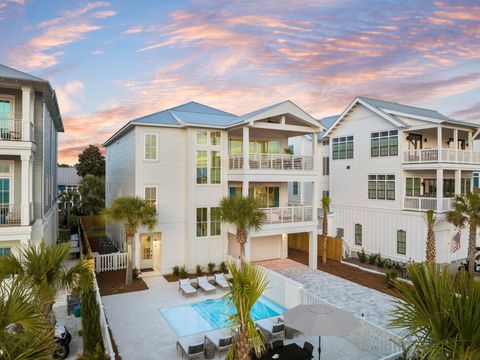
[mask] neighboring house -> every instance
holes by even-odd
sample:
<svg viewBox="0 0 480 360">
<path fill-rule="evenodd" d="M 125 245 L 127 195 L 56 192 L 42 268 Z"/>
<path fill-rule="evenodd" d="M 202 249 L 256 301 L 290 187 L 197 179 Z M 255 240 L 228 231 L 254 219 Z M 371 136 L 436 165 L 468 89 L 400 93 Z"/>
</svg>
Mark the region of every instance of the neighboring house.
<svg viewBox="0 0 480 360">
<path fill-rule="evenodd" d="M 325 129 L 313 118 L 289 100 L 240 116 L 235 115 L 197 103 L 192 102 L 130 121 L 105 142 L 106 152 L 106 207 L 118 196 L 141 196 L 157 208 L 158 224 L 152 232 L 142 228 L 135 238 L 136 257 L 133 265 L 138 268 L 153 268 L 162 272 L 171 272 L 172 266 L 185 264 L 189 269 L 212 262 L 219 263 L 229 256 L 238 257 L 239 249 L 234 228 L 221 223 L 218 208 L 220 199 L 228 195 L 252 195 L 260 201 L 267 216 L 261 230 L 250 233 L 246 248 L 246 258 L 253 261 L 286 257 L 288 252 L 288 234 L 307 233 L 310 252 L 310 266 L 316 267 L 317 240 L 318 172 L 321 168 L 315 141 L 308 155 L 288 155 L 288 138 L 309 134 L 313 136 Z M 289 182 L 310 183 L 313 190 L 309 198 L 304 197 L 293 204 L 289 203 L 287 186 Z M 107 227 L 109 234 L 115 239 L 125 240 L 122 229 L 118 224 Z"/>
<path fill-rule="evenodd" d="M 58 132 L 63 132 L 63 125 L 55 93 L 48 81 L 35 77 L 0 64 L 0 255 L 14 251 L 30 242 L 38 243 L 42 239 L 49 243 L 56 243 L 58 230 L 57 205 L 57 168 Z"/>
<path fill-rule="evenodd" d="M 68 167 L 59 166 L 57 169 L 57 185 L 59 195 L 63 191 L 67 191 L 78 192 L 78 189 L 81 178 L 77 173 L 77 170 L 73 167 Z"/>
<path fill-rule="evenodd" d="M 460 249 L 456 250 L 453 238 L 458 230 L 445 220 L 445 212 L 451 209 L 453 195 L 472 191 L 478 181 L 478 171 L 480 164 L 480 152 L 475 151 L 480 125 L 450 119 L 436 111 L 361 97 L 357 97 L 343 113 L 331 124 L 320 142 L 329 138 L 331 211 L 334 225 L 330 234 L 342 237 L 353 252 L 363 249 L 368 253 L 379 253 L 383 256 L 402 261 L 425 261 L 426 232 L 425 211 L 431 209 L 436 211 L 438 222 L 435 226 L 437 250 L 437 260 L 442 263 L 465 258 L 467 253 L 468 229 L 461 229 Z"/>
</svg>

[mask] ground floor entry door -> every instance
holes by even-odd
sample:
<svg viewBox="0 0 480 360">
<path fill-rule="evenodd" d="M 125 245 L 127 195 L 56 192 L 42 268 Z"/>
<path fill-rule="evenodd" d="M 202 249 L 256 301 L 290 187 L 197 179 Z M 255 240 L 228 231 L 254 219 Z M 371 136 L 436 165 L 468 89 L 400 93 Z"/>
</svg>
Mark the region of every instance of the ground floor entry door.
<svg viewBox="0 0 480 360">
<path fill-rule="evenodd" d="M 153 251 L 153 239 L 151 235 L 149 234 L 142 234 L 140 237 L 140 269 L 154 268 L 153 267 L 153 263 L 152 259 Z"/>
</svg>

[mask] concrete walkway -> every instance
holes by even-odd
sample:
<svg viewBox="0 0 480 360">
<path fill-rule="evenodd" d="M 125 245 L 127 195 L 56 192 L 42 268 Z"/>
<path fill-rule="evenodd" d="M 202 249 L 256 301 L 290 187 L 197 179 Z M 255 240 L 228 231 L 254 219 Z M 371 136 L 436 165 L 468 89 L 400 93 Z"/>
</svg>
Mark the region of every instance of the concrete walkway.
<svg viewBox="0 0 480 360">
<path fill-rule="evenodd" d="M 390 319 L 389 315 L 393 309 L 395 298 L 391 296 L 330 274 L 317 270 L 310 269 L 309 267 L 289 259 L 283 260 L 275 260 L 259 262 L 258 264 L 270 269 L 290 278 L 302 283 L 307 291 L 345 310 L 352 312 L 358 316 L 363 316 L 368 321 L 376 325 L 400 335 L 400 330 L 393 330 L 387 326 Z"/>
</svg>

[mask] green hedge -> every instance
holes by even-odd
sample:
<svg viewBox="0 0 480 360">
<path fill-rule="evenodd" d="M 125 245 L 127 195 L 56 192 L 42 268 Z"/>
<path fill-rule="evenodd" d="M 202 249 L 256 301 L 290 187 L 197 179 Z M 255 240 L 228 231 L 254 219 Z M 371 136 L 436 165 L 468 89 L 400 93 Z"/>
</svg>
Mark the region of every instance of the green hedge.
<svg viewBox="0 0 480 360">
<path fill-rule="evenodd" d="M 95 348 L 98 346 L 102 347 L 102 337 L 100 325 L 100 310 L 96 298 L 95 290 L 93 284 L 93 273 L 89 273 L 88 278 L 83 287 L 80 300 L 81 306 L 82 328 L 84 350 L 84 354 L 89 355 L 95 353 Z"/>
</svg>

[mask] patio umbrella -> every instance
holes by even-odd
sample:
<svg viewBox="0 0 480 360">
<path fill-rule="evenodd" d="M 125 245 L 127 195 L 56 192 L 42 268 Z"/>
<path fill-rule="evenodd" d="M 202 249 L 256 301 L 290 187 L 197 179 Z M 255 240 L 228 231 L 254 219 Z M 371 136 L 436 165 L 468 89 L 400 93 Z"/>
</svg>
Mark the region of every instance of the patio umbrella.
<svg viewBox="0 0 480 360">
<path fill-rule="evenodd" d="M 285 325 L 301 332 L 309 336 L 319 336 L 319 346 L 318 351 L 320 360 L 321 348 L 321 336 L 345 336 L 360 325 L 359 320 L 351 313 L 332 306 L 323 305 L 299 305 L 289 310 L 284 313 Z"/>
</svg>

